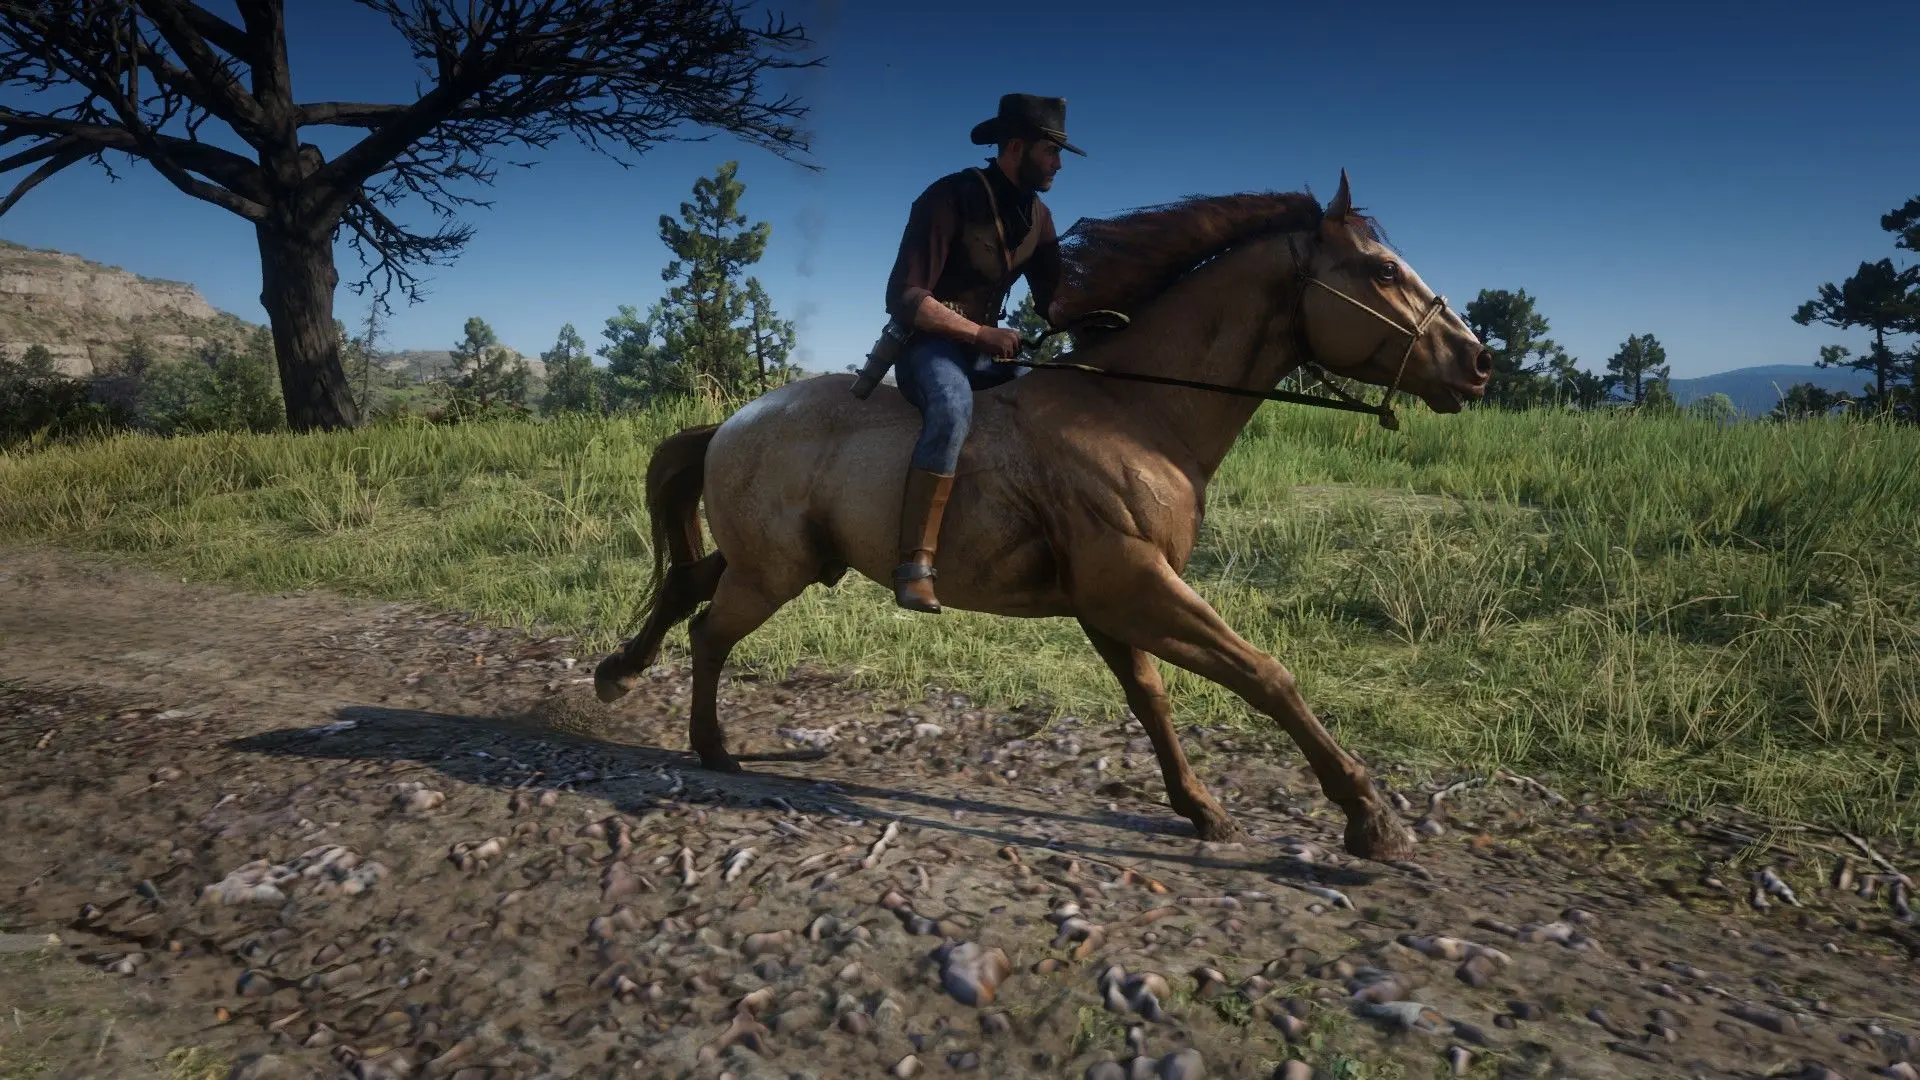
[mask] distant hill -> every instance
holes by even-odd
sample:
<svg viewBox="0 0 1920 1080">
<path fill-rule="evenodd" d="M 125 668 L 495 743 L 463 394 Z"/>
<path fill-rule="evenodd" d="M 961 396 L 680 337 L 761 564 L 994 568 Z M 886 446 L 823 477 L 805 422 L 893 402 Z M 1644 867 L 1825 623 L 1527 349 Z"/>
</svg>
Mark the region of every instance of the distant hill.
<svg viewBox="0 0 1920 1080">
<path fill-rule="evenodd" d="M 380 353 L 380 364 L 386 371 L 403 373 L 413 382 L 427 382 L 437 378 L 447 378 L 453 369 L 451 350 L 401 350 Z M 545 380 L 544 362 L 537 356 L 529 357 L 509 347 L 507 351 L 525 364 L 534 380 Z"/>
<path fill-rule="evenodd" d="M 97 366 L 120 358 L 135 333 L 144 333 L 154 345 L 157 358 L 165 361 L 192 355 L 198 348 L 219 341 L 241 347 L 258 325 L 212 307 L 192 284 L 147 277 L 67 253 L 0 240 L 0 348 L 17 357 L 33 345 L 45 346 L 65 373 L 81 377 L 93 374 Z M 422 383 L 451 371 L 451 353 L 442 350 L 383 351 L 380 366 Z M 536 383 L 545 378 L 544 362 L 508 349 L 525 362 Z"/>
<path fill-rule="evenodd" d="M 61 370 L 78 377 L 93 374 L 96 364 L 119 359 L 135 333 L 146 334 L 160 360 L 177 358 L 218 340 L 240 346 L 257 326 L 211 306 L 191 284 L 150 278 L 55 250 L 32 248 L 0 239 L 0 347 L 17 356 L 33 345 L 46 346 Z"/>
<path fill-rule="evenodd" d="M 1809 365 L 1766 365 L 1742 368 L 1689 379 L 1674 378 L 1670 382 L 1670 389 L 1676 401 L 1683 405 L 1715 393 L 1725 393 L 1739 411 L 1755 416 L 1767 414 L 1779 401 L 1788 388 L 1799 383 L 1812 383 L 1830 391 L 1847 390 L 1857 395 L 1863 386 L 1872 382 L 1868 374 L 1844 368 L 1823 368 Z"/>
</svg>

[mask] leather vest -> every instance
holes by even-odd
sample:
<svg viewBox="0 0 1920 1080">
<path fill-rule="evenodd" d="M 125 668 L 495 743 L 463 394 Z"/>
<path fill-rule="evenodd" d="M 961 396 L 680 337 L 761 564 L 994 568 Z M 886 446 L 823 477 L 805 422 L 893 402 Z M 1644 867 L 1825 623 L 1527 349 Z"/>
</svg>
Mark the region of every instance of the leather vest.
<svg viewBox="0 0 1920 1080">
<path fill-rule="evenodd" d="M 1006 295 L 1036 250 L 1041 230 L 1037 221 L 1010 255 L 1006 252 L 998 213 L 991 199 L 987 178 L 974 168 L 950 175 L 947 182 L 953 185 L 961 225 L 948 251 L 947 261 L 931 290 L 933 297 L 975 322 L 988 326 L 999 325 Z M 1035 195 L 1036 220 L 1039 201 Z"/>
</svg>

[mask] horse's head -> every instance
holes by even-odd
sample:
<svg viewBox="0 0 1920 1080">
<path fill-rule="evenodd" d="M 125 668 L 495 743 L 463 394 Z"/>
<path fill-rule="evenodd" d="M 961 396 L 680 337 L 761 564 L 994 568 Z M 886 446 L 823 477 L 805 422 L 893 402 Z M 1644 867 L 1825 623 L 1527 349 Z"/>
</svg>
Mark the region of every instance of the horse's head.
<svg viewBox="0 0 1920 1080">
<path fill-rule="evenodd" d="M 1310 256 L 1301 255 L 1307 267 L 1301 313 L 1312 360 L 1334 374 L 1414 394 L 1439 413 L 1459 412 L 1465 399 L 1483 396 L 1493 367 L 1491 354 L 1442 297 L 1434 293 L 1404 260 L 1376 239 L 1366 220 L 1353 212 L 1348 179 L 1343 169 L 1337 194 L 1326 208 Z"/>
</svg>

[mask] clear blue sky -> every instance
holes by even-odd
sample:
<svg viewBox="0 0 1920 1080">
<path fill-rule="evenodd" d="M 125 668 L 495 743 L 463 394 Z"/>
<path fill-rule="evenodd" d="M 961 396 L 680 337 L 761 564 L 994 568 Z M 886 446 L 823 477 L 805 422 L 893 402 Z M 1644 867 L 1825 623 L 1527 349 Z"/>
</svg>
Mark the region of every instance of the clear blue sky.
<svg viewBox="0 0 1920 1080">
<path fill-rule="evenodd" d="M 1012 3 L 984 0 L 946 11 L 881 0 L 808 0 L 782 9 L 812 31 L 827 68 L 785 77 L 812 107 L 814 175 L 728 137 L 655 149 L 631 172 L 566 141 L 530 170 L 503 168 L 489 208 L 470 212 L 478 235 L 455 267 L 429 269 L 431 297 L 415 307 L 397 301 L 387 348 L 451 348 L 471 314 L 488 319 L 504 342 L 531 354 L 548 348 L 566 321 L 598 348 L 602 325 L 623 302 L 644 310 L 664 289 L 658 225 L 720 161 L 739 159 L 748 215 L 772 223 L 772 242 L 757 271 L 785 316 L 798 320 L 802 364 L 833 371 L 859 360 L 880 327 L 883 289 L 910 201 L 934 177 L 981 160 L 966 134 L 1010 90 L 1067 97 L 1070 135 L 1090 156 L 1069 156 L 1048 200 L 1060 224 L 1195 193 L 1308 188 L 1329 198 L 1345 166 L 1359 204 L 1377 214 L 1405 257 L 1460 308 L 1481 288 L 1526 288 L 1582 366 L 1598 369 L 1629 333 L 1656 334 L 1679 378 L 1761 363 L 1811 363 L 1821 343 L 1862 339 L 1789 321 L 1793 308 L 1867 259 L 1896 256 L 1878 217 L 1920 191 L 1920 5 L 1897 2 L 1524 4 Z M 264 323 L 252 232 L 239 218 L 175 192 L 146 167 L 130 164 L 117 186 L 86 165 L 67 171 L 0 219 L 0 236 L 198 285 L 215 306 Z M 302 99 L 407 100 L 417 75 L 383 22 L 344 0 L 291 0 L 294 82 Z M 336 314 L 353 323 L 367 303 L 342 287 Z M 342 280 L 359 272 L 343 245 Z"/>
</svg>

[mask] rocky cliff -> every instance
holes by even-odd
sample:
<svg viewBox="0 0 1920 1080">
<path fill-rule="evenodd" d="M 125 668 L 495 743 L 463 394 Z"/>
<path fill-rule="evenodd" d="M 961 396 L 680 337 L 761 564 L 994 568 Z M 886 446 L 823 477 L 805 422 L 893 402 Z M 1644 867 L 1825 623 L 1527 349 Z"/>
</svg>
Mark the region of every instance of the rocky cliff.
<svg viewBox="0 0 1920 1080">
<path fill-rule="evenodd" d="M 212 307 L 191 284 L 145 277 L 63 252 L 27 247 L 0 239 L 0 350 L 17 357 L 34 344 L 46 346 L 65 373 L 83 377 L 121 358 L 136 333 L 145 334 L 161 361 L 180 358 L 218 340 L 239 347 L 259 326 Z M 418 382 L 447 375 L 452 367 L 450 352 L 411 350 L 380 354 L 381 366 Z M 535 381 L 545 378 L 543 361 L 510 349 L 529 369 Z"/>
<path fill-rule="evenodd" d="M 214 308 L 189 284 L 145 277 L 69 254 L 0 241 L 0 346 L 16 357 L 34 344 L 46 346 L 66 373 L 78 376 L 90 375 L 98 366 L 119 359 L 136 333 L 146 334 L 160 360 L 184 355 L 216 340 L 241 344 L 256 325 Z"/>
</svg>

